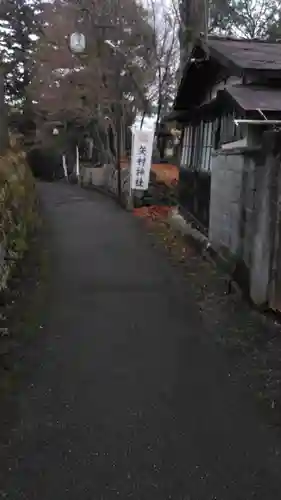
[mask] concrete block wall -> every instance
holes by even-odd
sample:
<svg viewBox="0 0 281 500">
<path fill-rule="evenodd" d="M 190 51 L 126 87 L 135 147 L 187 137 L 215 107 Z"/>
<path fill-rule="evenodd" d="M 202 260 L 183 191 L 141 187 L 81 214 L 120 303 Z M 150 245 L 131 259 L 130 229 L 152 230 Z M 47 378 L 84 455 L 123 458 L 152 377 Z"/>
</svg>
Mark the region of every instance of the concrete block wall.
<svg viewBox="0 0 281 500">
<path fill-rule="evenodd" d="M 100 167 L 96 167 L 82 166 L 80 174 L 81 178 L 81 186 L 91 186 L 101 188 L 108 192 L 112 194 L 117 195 L 118 191 L 118 174 L 115 165 L 110 164 L 106 164 Z M 124 204 L 128 204 L 130 201 L 130 191 L 129 193 L 130 187 L 129 183 L 130 181 L 130 174 L 129 167 L 121 168 L 121 187 L 122 197 Z M 143 195 L 143 191 L 138 191 L 133 195 L 141 198 Z"/>
<path fill-rule="evenodd" d="M 236 154 L 219 154 L 213 158 L 212 171 L 209 239 L 213 248 L 217 250 L 224 248 L 228 249 L 232 255 L 243 261 L 249 271 L 249 282 L 250 295 L 254 303 L 260 305 L 267 302 L 270 268 L 270 206 L 270 170 L 268 163 L 259 165 L 249 154 Z"/>
<path fill-rule="evenodd" d="M 268 291 L 270 276 L 271 248 L 270 221 L 270 184 L 271 172 L 268 164 L 257 167 L 257 175 L 258 181 L 257 192 L 257 196 L 255 208 L 255 224 L 253 224 L 254 232 L 252 242 L 252 254 L 250 274 L 250 295 L 255 304 L 261 305 L 267 302 L 268 296 Z"/>
<path fill-rule="evenodd" d="M 240 241 L 241 203 L 241 197 L 243 182 L 244 155 L 240 154 L 228 154 L 224 153 L 214 155 L 212 161 L 211 192 L 210 212 L 209 233 L 209 240 L 214 249 L 218 250 L 222 247 L 228 248 L 233 255 L 237 254 L 239 249 Z"/>
<path fill-rule="evenodd" d="M 105 177 L 104 175 L 105 182 L 105 186 L 104 184 L 105 189 L 114 194 L 117 195 L 118 191 L 118 174 L 116 169 L 114 165 L 105 165 Z M 130 178 L 130 171 L 129 167 L 121 169 L 121 189 L 123 200 L 126 204 L 129 198 Z"/>
<path fill-rule="evenodd" d="M 83 166 L 81 169 L 81 185 L 90 185 L 98 187 L 102 187 L 106 189 L 110 192 L 116 194 L 118 190 L 118 178 L 117 171 L 114 165 L 109 164 L 99 167 L 95 167 Z M 129 193 L 129 168 L 122 168 L 121 173 L 121 189 L 125 196 Z"/>
<path fill-rule="evenodd" d="M 244 166 L 243 185 L 241 203 L 242 210 L 241 215 L 242 219 L 241 224 L 241 236 L 242 240 L 241 245 L 241 257 L 244 261 L 247 267 L 250 269 L 252 262 L 253 239 L 255 234 L 256 228 L 256 194 L 258 186 L 257 183 L 258 182 L 256 166 L 254 159 L 247 155 L 244 156 Z"/>
<path fill-rule="evenodd" d="M 84 185 L 94 185 L 100 187 L 104 185 L 105 181 L 105 167 L 103 166 L 99 167 L 95 167 L 83 166 L 81 169 L 81 184 Z"/>
<path fill-rule="evenodd" d="M 275 136 L 275 141 L 269 144 L 265 136 L 261 136 L 261 130 L 248 135 L 252 140 L 253 149 L 245 151 L 220 152 L 213 156 L 212 167 L 209 236 L 210 243 L 215 250 L 225 248 L 241 262 L 245 264 L 248 271 L 250 297 L 256 305 L 261 306 L 270 303 L 272 291 L 272 263 L 273 244 L 275 240 L 276 222 L 275 223 L 279 195 L 275 191 L 281 189 L 276 179 L 280 174 L 280 136 Z M 270 132 L 268 136 L 272 135 L 274 139 L 275 132 Z M 260 150 L 255 150 L 257 145 L 261 146 Z"/>
</svg>

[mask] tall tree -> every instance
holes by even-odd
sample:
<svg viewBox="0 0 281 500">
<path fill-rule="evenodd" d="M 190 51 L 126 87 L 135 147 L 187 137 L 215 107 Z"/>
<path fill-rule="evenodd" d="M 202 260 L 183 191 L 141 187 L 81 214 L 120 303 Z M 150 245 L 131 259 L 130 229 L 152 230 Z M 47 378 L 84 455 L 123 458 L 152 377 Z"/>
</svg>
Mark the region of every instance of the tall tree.
<svg viewBox="0 0 281 500">
<path fill-rule="evenodd" d="M 179 35 L 180 44 L 181 62 L 181 68 L 182 70 L 188 58 L 194 42 L 202 33 L 206 35 L 208 14 L 209 9 L 208 0 L 178 0 L 180 22 Z"/>
<path fill-rule="evenodd" d="M 273 37 L 274 31 L 277 27 L 280 19 L 280 0 L 212 0 L 210 3 L 210 31 L 215 33 L 249 39 L 265 39 L 270 36 Z"/>
<path fill-rule="evenodd" d="M 281 36 L 281 21 L 280 0 L 178 0 L 180 19 L 180 26 L 179 35 L 181 50 L 181 67 L 183 68 L 195 40 L 199 37 L 201 33 L 215 34 L 225 36 L 231 36 L 244 39 L 269 39 L 273 40 Z"/>
<path fill-rule="evenodd" d="M 146 107 L 146 89 L 153 76 L 152 54 L 151 49 L 153 32 L 148 22 L 147 12 L 133 0 L 105 1 L 82 0 L 78 3 L 74 0 L 57 0 L 46 5 L 42 14 L 43 33 L 37 43 L 36 60 L 30 90 L 38 116 L 75 122 L 86 127 L 98 122 L 98 129 L 104 130 L 110 124 L 115 132 L 117 128 L 116 117 L 122 115 L 122 125 L 139 110 Z M 85 54 L 78 57 L 72 54 L 69 49 L 69 35 L 76 30 L 85 34 L 87 45 Z"/>
<path fill-rule="evenodd" d="M 33 61 L 33 53 L 36 36 L 39 30 L 38 19 L 38 15 L 40 7 L 40 0 L 31 0 L 28 2 L 25 0 L 3 0 L 0 4 L 0 56 L 6 68 L 6 75 L 5 80 L 7 97 L 21 105 L 26 100 L 26 91 L 30 81 L 31 70 Z"/>
<path fill-rule="evenodd" d="M 148 0 L 148 6 L 150 14 L 150 22 L 153 28 L 153 44 L 152 48 L 155 55 L 155 80 L 150 90 L 150 100 L 156 104 L 156 128 L 161 119 L 168 111 L 173 101 L 176 89 L 178 66 L 179 68 L 179 47 L 178 38 L 179 20 L 177 12 L 174 8 L 176 4 L 172 4 L 172 8 L 157 0 Z"/>
</svg>

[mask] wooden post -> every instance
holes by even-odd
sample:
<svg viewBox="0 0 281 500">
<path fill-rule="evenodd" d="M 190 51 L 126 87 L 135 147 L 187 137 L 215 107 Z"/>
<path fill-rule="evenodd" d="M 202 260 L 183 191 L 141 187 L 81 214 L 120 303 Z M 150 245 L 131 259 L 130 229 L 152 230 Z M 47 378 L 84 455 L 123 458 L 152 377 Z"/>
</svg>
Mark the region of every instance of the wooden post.
<svg viewBox="0 0 281 500">
<path fill-rule="evenodd" d="M 132 135 L 131 154 L 131 158 L 129 168 L 129 189 L 127 205 L 127 210 L 132 211 L 134 208 L 134 193 L 132 187 L 132 164 L 133 150 L 134 134 L 132 129 Z"/>
<path fill-rule="evenodd" d="M 116 159 L 117 181 L 117 194 L 120 205 L 122 202 L 122 188 L 121 171 L 122 137 L 121 126 L 122 128 L 122 119 L 123 115 L 122 112 L 122 108 L 123 90 L 122 92 L 120 73 L 121 72 L 117 71 L 116 76 L 117 85 L 118 91 L 118 95 L 116 104 L 115 109 L 116 133 L 116 138 L 117 142 L 116 146 Z"/>
<path fill-rule="evenodd" d="M 122 122 L 121 103 L 117 103 L 116 130 L 117 145 L 116 158 L 117 181 L 117 194 L 119 202 L 121 203 L 122 199 L 122 195 L 121 174 L 121 124 Z"/>
</svg>

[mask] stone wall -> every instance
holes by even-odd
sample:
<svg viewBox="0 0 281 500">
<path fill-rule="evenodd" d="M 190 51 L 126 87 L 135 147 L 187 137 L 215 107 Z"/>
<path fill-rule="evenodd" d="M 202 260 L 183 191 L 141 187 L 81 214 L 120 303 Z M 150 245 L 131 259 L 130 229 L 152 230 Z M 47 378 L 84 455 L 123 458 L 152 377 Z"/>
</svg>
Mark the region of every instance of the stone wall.
<svg viewBox="0 0 281 500">
<path fill-rule="evenodd" d="M 240 275 L 236 277 L 241 282 L 246 275 L 249 294 L 254 303 L 260 306 L 275 303 L 276 290 L 281 288 L 281 262 L 279 257 L 274 259 L 274 255 L 281 255 L 280 243 L 281 239 L 279 218 L 281 220 L 279 205 L 281 197 L 281 185 L 280 162 L 281 155 L 280 134 L 272 131 L 264 133 L 263 137 L 259 136 L 259 147 L 254 145 L 250 148 L 234 152 L 221 152 L 213 157 L 212 170 L 210 213 L 209 239 L 212 246 L 216 251 L 224 251 L 231 261 L 232 257 L 235 269 L 239 268 Z M 271 295 L 274 288 L 275 296 Z"/>
<path fill-rule="evenodd" d="M 241 194 L 241 254 L 246 265 L 250 268 L 252 260 L 253 240 L 255 233 L 256 220 L 257 216 L 256 212 L 257 198 L 257 188 L 261 181 L 259 177 L 260 170 L 257 165 L 256 158 L 246 155 L 244 157 L 244 163 L 243 182 Z M 259 167 L 262 168 L 263 164 Z"/>
<path fill-rule="evenodd" d="M 114 165 L 107 164 L 100 167 L 81 166 L 81 185 L 85 187 L 95 187 L 100 188 L 111 194 L 117 196 L 118 192 L 118 173 Z M 130 177 L 130 169 L 126 166 L 122 166 L 121 171 L 121 185 L 122 201 L 125 206 L 129 206 L 131 202 L 129 199 Z M 144 195 L 144 191 L 134 191 L 134 200 L 141 200 Z"/>
<path fill-rule="evenodd" d="M 105 166 L 102 165 L 97 167 L 87 166 L 81 168 L 81 184 L 85 186 L 89 185 L 87 186 L 93 185 L 99 187 L 104 187 L 105 183 Z"/>
<path fill-rule="evenodd" d="M 81 170 L 81 186 L 91 186 L 104 189 L 106 191 L 112 194 L 117 195 L 118 191 L 118 173 L 116 169 L 115 165 L 106 165 L 91 167 L 86 165 L 82 165 Z M 129 167 L 123 167 L 121 170 L 121 190 L 125 202 L 128 198 L 129 194 Z"/>
<path fill-rule="evenodd" d="M 250 295 L 254 303 L 258 305 L 264 304 L 268 302 L 268 296 L 271 270 L 271 262 L 272 240 L 270 217 L 270 204 L 271 178 L 272 168 L 270 155 L 266 155 L 264 161 L 260 164 L 256 164 L 255 177 L 256 183 L 254 208 L 252 217 L 251 232 L 251 256 L 249 264 L 250 272 Z"/>
<path fill-rule="evenodd" d="M 239 250 L 240 240 L 241 197 L 243 182 L 244 156 L 238 153 L 234 154 L 226 153 L 213 155 L 212 166 L 211 183 L 210 208 L 209 239 L 212 246 L 217 251 L 222 247 L 226 247 L 233 254 L 237 254 Z"/>
<path fill-rule="evenodd" d="M 281 135 L 280 131 L 271 131 L 264 132 L 262 144 L 262 153 L 257 163 L 256 176 L 258 181 L 257 186 L 255 209 L 255 234 L 253 242 L 253 249 L 251 271 L 251 295 L 255 303 L 261 304 L 266 303 L 270 308 L 281 311 L 281 207 L 280 203 L 281 197 Z"/>
<path fill-rule="evenodd" d="M 104 178 L 104 182 L 106 187 L 111 193 L 116 194 L 118 193 L 118 173 L 114 165 L 107 165 L 103 168 L 105 168 Z M 127 198 L 129 193 L 130 171 L 129 167 L 123 167 L 121 170 L 121 190 L 125 198 Z"/>
</svg>

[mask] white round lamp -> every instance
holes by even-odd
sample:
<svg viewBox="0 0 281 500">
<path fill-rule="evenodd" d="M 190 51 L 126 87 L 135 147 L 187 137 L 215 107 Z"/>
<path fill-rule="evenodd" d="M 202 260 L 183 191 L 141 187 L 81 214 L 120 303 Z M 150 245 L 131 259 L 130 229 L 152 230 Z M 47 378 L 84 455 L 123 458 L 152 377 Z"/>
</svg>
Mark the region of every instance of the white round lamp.
<svg viewBox="0 0 281 500">
<path fill-rule="evenodd" d="M 70 48 L 72 52 L 76 54 L 80 54 L 84 52 L 86 47 L 86 39 L 84 34 L 76 32 L 77 33 L 72 33 L 70 37 Z"/>
</svg>

